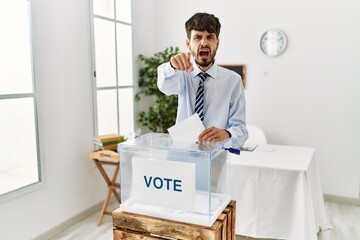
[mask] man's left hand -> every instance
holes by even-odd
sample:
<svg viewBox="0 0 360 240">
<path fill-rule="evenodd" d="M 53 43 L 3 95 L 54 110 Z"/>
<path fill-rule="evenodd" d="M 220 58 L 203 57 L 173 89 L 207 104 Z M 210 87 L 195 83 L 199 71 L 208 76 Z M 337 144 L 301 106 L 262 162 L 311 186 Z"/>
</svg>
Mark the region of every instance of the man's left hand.
<svg viewBox="0 0 360 240">
<path fill-rule="evenodd" d="M 202 142 L 220 142 L 228 138 L 229 138 L 229 134 L 226 130 L 217 128 L 213 126 L 204 130 L 198 137 L 198 141 L 201 143 Z"/>
</svg>

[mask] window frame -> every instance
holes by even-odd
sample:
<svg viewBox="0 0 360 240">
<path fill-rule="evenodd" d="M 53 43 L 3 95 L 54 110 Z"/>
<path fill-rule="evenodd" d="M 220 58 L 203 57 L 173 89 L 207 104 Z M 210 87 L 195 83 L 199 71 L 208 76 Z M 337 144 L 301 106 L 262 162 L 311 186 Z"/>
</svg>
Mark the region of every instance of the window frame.
<svg viewBox="0 0 360 240">
<path fill-rule="evenodd" d="M 116 19 L 116 0 L 113 0 L 114 6 L 114 19 L 107 17 L 101 16 L 94 13 L 94 0 L 89 0 L 90 22 L 91 57 L 92 73 L 93 97 L 93 108 L 94 130 L 94 135 L 98 135 L 99 133 L 98 105 L 98 101 L 97 97 L 98 91 L 109 90 L 116 90 L 116 106 L 117 114 L 116 112 L 117 120 L 117 133 L 120 134 L 120 123 L 119 100 L 119 89 L 131 89 L 133 92 L 133 96 L 132 107 L 133 109 L 134 129 L 136 125 L 135 111 L 134 96 L 136 88 L 135 85 L 135 63 L 134 59 L 133 22 L 133 12 L 133 7 L 132 1 L 130 10 L 131 12 L 131 21 L 130 23 L 122 21 Z M 94 22 L 95 18 L 103 20 L 110 21 L 114 24 L 115 39 L 114 37 L 115 47 L 115 58 L 116 82 L 115 86 L 111 86 L 97 87 L 96 64 L 95 34 L 95 29 Z M 130 26 L 131 30 L 132 51 L 132 85 L 119 85 L 118 60 L 118 39 L 117 24 L 122 24 L 128 26 Z"/>
<path fill-rule="evenodd" d="M 34 55 L 35 49 L 34 44 L 35 40 L 33 35 L 32 14 L 32 4 L 31 0 L 23 0 L 27 2 L 28 14 L 29 41 L 30 55 L 31 68 L 32 88 L 32 92 L 26 93 L 20 93 L 0 94 L 0 100 L 13 99 L 31 98 L 33 103 L 34 122 L 35 126 L 34 127 L 35 133 L 37 166 L 38 174 L 38 181 L 33 183 L 28 184 L 0 195 L 0 204 L 7 201 L 14 199 L 29 193 L 43 187 L 45 183 L 45 173 L 44 163 L 41 156 L 40 145 L 39 127 L 38 114 L 38 102 L 37 98 L 35 68 L 34 59 Z"/>
</svg>

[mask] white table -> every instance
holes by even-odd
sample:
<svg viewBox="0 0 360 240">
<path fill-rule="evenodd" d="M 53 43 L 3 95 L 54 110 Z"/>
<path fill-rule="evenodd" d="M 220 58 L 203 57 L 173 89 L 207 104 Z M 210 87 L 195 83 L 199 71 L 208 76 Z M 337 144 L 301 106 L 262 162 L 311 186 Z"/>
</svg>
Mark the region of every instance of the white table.
<svg viewBox="0 0 360 240">
<path fill-rule="evenodd" d="M 236 234 L 259 238 L 294 239 L 308 240 L 317 239 L 317 231 L 330 228 L 325 210 L 323 197 L 313 148 L 273 145 L 260 145 L 252 152 L 241 151 L 240 157 L 231 153 L 231 163 L 230 190 L 232 199 L 237 200 L 236 219 Z"/>
</svg>

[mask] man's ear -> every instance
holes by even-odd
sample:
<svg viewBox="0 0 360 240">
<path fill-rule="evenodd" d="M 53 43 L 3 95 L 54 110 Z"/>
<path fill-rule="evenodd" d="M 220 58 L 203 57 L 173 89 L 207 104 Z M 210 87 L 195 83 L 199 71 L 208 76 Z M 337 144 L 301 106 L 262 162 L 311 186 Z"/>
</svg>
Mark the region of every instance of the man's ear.
<svg viewBox="0 0 360 240">
<path fill-rule="evenodd" d="M 186 45 L 189 51 L 190 49 L 190 41 L 187 37 L 186 41 Z"/>
</svg>

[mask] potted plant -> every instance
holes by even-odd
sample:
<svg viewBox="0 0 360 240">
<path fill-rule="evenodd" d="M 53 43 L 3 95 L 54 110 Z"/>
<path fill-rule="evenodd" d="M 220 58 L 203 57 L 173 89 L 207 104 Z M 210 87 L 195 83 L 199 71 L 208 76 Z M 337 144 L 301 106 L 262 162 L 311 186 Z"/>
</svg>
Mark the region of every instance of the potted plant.
<svg viewBox="0 0 360 240">
<path fill-rule="evenodd" d="M 177 111 L 177 95 L 166 96 L 164 93 L 160 92 L 157 86 L 157 67 L 163 63 L 170 61 L 171 57 L 179 52 L 178 47 L 167 47 L 164 51 L 156 53 L 150 58 L 140 54 L 138 57 L 140 64 L 138 84 L 139 92 L 135 96 L 135 101 L 139 102 L 142 96 L 147 96 L 152 98 L 154 102 L 147 111 L 142 111 L 138 113 L 137 121 L 140 125 L 146 127 L 153 132 L 166 133 L 167 129 L 175 124 Z"/>
</svg>

